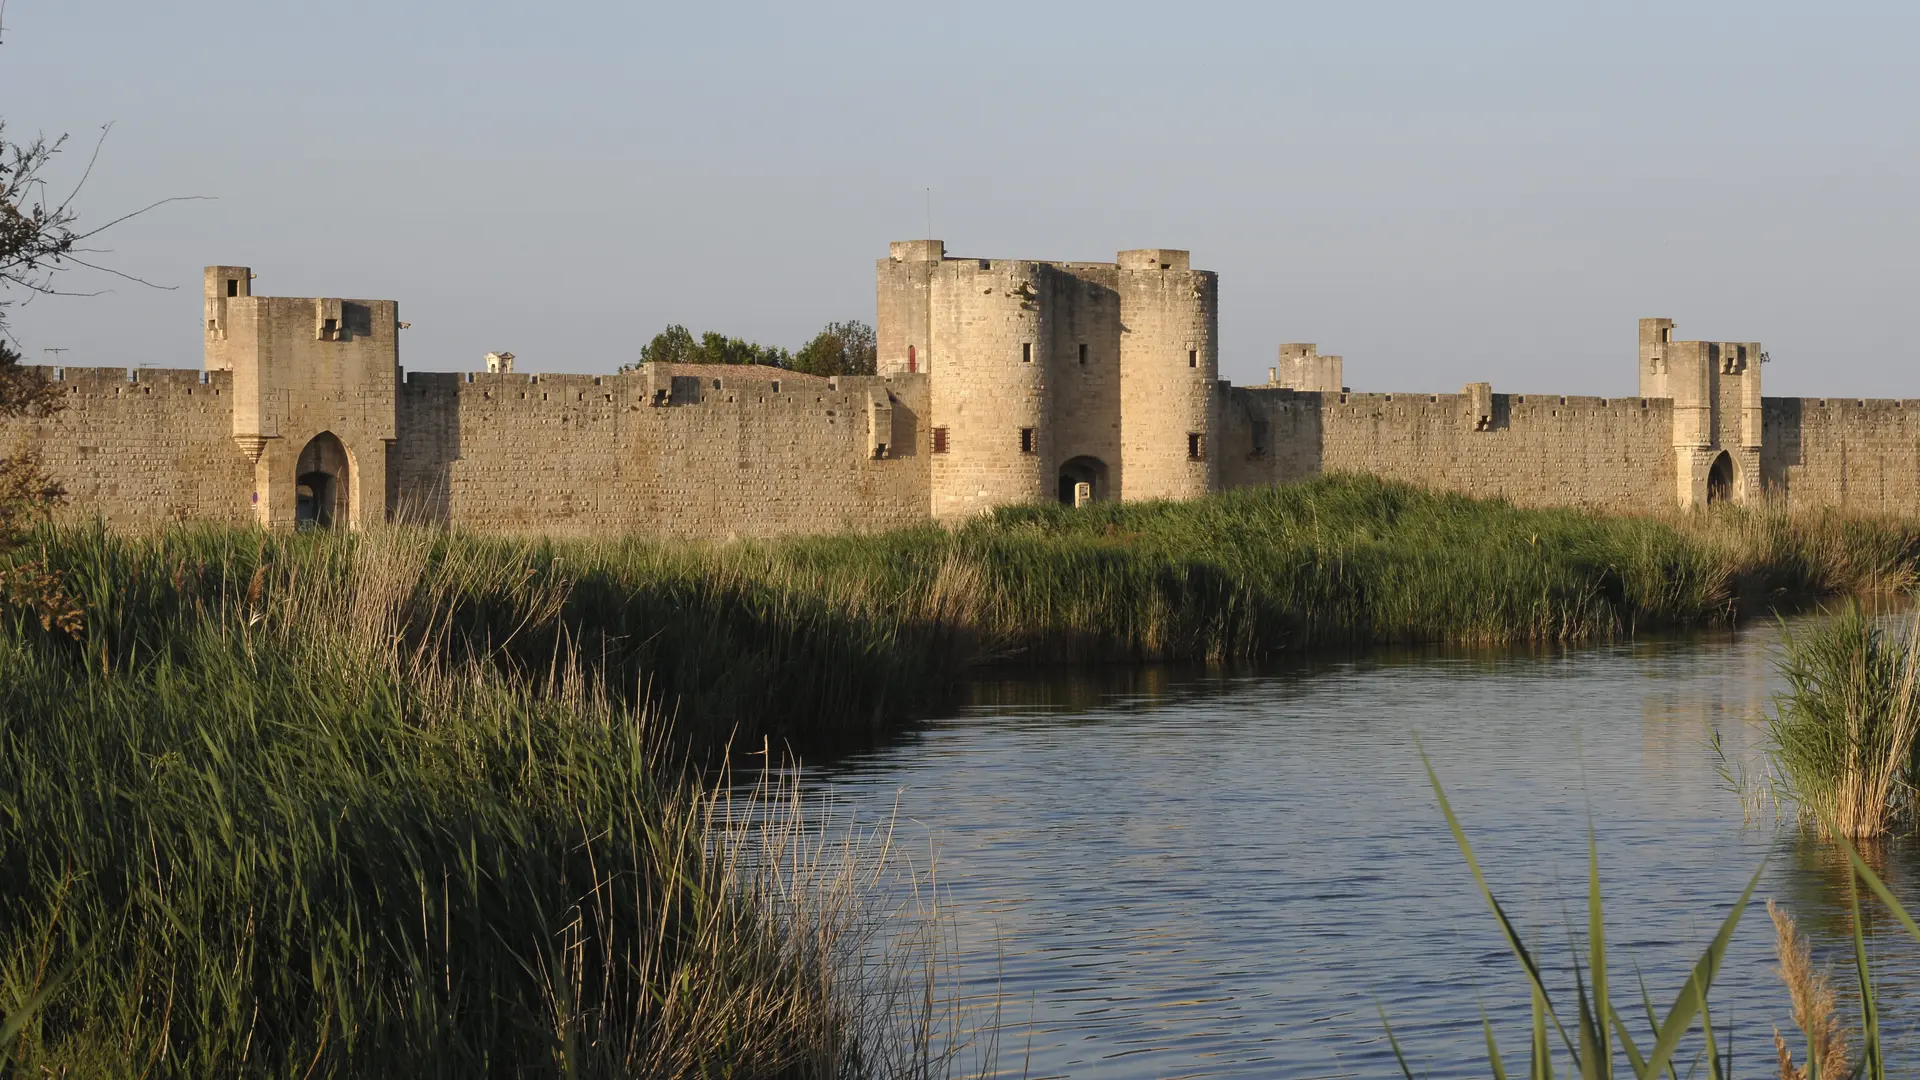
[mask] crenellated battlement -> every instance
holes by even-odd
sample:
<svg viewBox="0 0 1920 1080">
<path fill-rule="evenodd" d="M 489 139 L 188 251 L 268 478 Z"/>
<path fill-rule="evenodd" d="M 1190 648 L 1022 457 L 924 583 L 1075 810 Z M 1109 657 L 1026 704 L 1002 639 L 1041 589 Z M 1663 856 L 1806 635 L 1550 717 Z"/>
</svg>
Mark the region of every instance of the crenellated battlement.
<svg viewBox="0 0 1920 1080">
<path fill-rule="evenodd" d="M 79 396 L 123 396 L 131 391 L 147 394 L 176 392 L 219 396 L 231 389 L 231 373 L 193 369 L 48 366 L 28 366 L 38 368 L 50 381 L 63 387 L 67 394 Z"/>
<path fill-rule="evenodd" d="M 1353 392 L 1342 358 L 1303 342 L 1281 344 L 1265 384 L 1239 388 L 1219 379 L 1218 279 L 1179 248 L 1129 248 L 1108 262 L 956 257 L 939 240 L 896 241 L 876 264 L 877 375 L 824 378 L 766 366 L 646 364 L 611 376 L 515 371 L 511 352 L 489 352 L 488 371 L 403 372 L 394 301 L 256 296 L 251 268 L 213 265 L 204 271 L 205 368 L 46 368 L 67 407 L 52 417 L 6 421 L 0 439 L 25 438 L 74 497 L 67 512 L 133 528 L 199 518 L 282 527 L 422 520 L 487 532 L 639 534 L 716 538 L 900 527 L 961 518 L 1010 503 L 1191 497 L 1210 491 L 1351 470 L 1531 505 L 1574 505 L 1651 512 L 1728 500 L 1920 513 L 1920 399 L 1762 398 L 1760 342 L 1678 340 L 1672 318 L 1639 320 L 1637 396 L 1608 397 L 1506 392 L 1480 381 L 1450 393 Z"/>
</svg>

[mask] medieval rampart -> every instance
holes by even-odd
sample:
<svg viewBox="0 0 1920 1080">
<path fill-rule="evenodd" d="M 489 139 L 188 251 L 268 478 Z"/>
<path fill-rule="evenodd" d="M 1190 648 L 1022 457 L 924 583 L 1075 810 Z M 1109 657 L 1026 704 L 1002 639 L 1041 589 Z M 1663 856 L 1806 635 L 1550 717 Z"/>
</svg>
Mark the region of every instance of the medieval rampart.
<svg viewBox="0 0 1920 1080">
<path fill-rule="evenodd" d="M 63 410 L 49 419 L 0 421 L 0 456 L 22 443 L 39 452 L 47 471 L 68 490 L 70 514 L 124 527 L 199 520 L 238 524 L 253 520 L 249 502 L 254 468 L 231 442 L 232 377 L 230 372 L 168 369 L 47 368 L 61 394 Z"/>
<path fill-rule="evenodd" d="M 1764 486 L 1796 505 L 1829 506 L 1857 512 L 1920 512 L 1920 401 L 1888 399 L 1765 398 L 1762 410 L 1763 440 L 1759 462 Z"/>
<path fill-rule="evenodd" d="M 1218 379 L 1217 278 L 1176 249 L 1131 249 L 1109 263 L 948 258 L 940 241 L 905 241 L 877 263 L 878 376 L 827 379 L 769 367 L 651 365 L 613 376 L 514 373 L 510 354 L 490 354 L 486 373 L 402 373 L 395 301 L 253 296 L 248 267 L 208 267 L 205 293 L 206 371 L 50 368 L 67 409 L 50 419 L 0 422 L 0 452 L 24 440 L 72 495 L 66 515 L 138 528 L 191 519 L 325 528 L 409 519 L 492 533 L 627 534 L 715 538 L 884 529 L 957 519 L 1013 503 L 1191 497 L 1211 490 L 1292 481 L 1334 470 L 1364 473 L 1523 504 L 1647 512 L 1763 498 L 1863 512 L 1920 512 L 1920 401 L 1762 398 L 1760 343 L 1677 340 L 1672 319 L 1639 320 L 1638 396 L 1613 398 L 1498 393 L 1482 382 L 1453 394 L 1349 393 L 1342 359 L 1304 342 L 1282 345 L 1268 386 L 1236 388 Z"/>
<path fill-rule="evenodd" d="M 1297 392 L 1286 389 L 1235 389 L 1225 392 L 1227 429 L 1222 466 L 1225 487 L 1282 482 L 1333 471 L 1359 472 L 1486 497 L 1502 497 L 1522 505 L 1563 505 L 1639 511 L 1661 510 L 1673 505 L 1672 403 L 1658 399 L 1493 394 L 1480 383 L 1479 393 L 1439 394 Z"/>
<path fill-rule="evenodd" d="M 925 379 L 843 378 L 832 380 L 761 368 L 698 368 L 679 366 L 612 376 L 409 373 L 396 403 L 402 435 L 395 452 L 396 516 L 484 531 L 559 535 L 640 533 L 695 537 L 756 536 L 841 530 L 868 531 L 923 522 L 927 518 L 924 437 L 916 419 L 925 407 Z M 880 449 L 871 437 L 876 410 L 885 435 Z"/>
</svg>

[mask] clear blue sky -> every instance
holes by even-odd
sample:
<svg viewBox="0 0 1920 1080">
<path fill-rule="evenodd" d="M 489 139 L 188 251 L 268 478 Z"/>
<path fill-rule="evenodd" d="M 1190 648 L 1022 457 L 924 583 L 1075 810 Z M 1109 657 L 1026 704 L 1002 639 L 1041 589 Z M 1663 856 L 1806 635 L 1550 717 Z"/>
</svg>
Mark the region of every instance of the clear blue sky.
<svg viewBox="0 0 1920 1080">
<path fill-rule="evenodd" d="M 828 319 L 873 316 L 872 263 L 893 240 L 932 230 L 958 255 L 1104 260 L 1131 246 L 1185 247 L 1222 277 L 1222 370 L 1238 381 L 1262 379 L 1279 341 L 1306 340 L 1346 356 L 1347 381 L 1359 389 L 1446 391 L 1485 378 L 1502 390 L 1632 394 L 1635 318 L 1674 316 L 1682 336 L 1765 341 L 1769 392 L 1920 397 L 1920 355 L 1910 329 L 1920 248 L 1920 19 L 1908 5 L 1219 4 L 1047 3 L 798 4 L 208 0 L 6 0 L 0 108 L 11 134 L 73 132 L 62 175 L 72 176 L 100 124 L 114 124 L 82 206 L 96 221 L 166 194 L 215 197 L 167 206 L 110 233 L 111 264 L 176 291 L 76 275 L 67 286 L 113 290 L 91 299 L 38 299 L 13 317 L 30 357 L 56 345 L 66 364 L 199 366 L 199 267 L 220 261 L 253 265 L 263 294 L 394 297 L 409 322 L 401 358 L 411 369 L 473 368 L 487 349 L 512 349 L 529 370 L 609 372 L 668 321 L 795 346 Z"/>
</svg>

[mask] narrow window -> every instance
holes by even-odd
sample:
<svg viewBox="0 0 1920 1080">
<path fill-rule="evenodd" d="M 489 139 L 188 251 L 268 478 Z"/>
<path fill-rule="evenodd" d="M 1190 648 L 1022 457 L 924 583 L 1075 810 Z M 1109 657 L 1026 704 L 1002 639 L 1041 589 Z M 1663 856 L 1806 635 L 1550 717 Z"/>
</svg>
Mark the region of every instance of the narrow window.
<svg viewBox="0 0 1920 1080">
<path fill-rule="evenodd" d="M 337 320 L 333 318 L 324 319 L 322 335 L 323 339 L 331 341 L 337 339 Z"/>
<path fill-rule="evenodd" d="M 1086 365 L 1088 361 L 1089 347 L 1085 342 L 1078 345 L 1078 360 L 1081 365 Z"/>
<path fill-rule="evenodd" d="M 1021 350 L 1021 358 L 1023 363 L 1031 363 L 1032 359 L 1032 343 L 1022 343 Z"/>
<path fill-rule="evenodd" d="M 938 454 L 944 454 L 949 452 L 949 429 L 945 427 L 934 427 L 932 431 L 933 448 L 932 452 Z"/>
<path fill-rule="evenodd" d="M 1188 354 L 1189 368 L 1197 368 L 1197 364 L 1198 354 L 1196 349 L 1189 349 Z"/>
<path fill-rule="evenodd" d="M 227 279 L 227 297 L 237 297 L 237 279 Z"/>
<path fill-rule="evenodd" d="M 1025 454 L 1031 454 L 1036 452 L 1035 428 L 1020 428 L 1020 440 L 1021 452 Z"/>
<path fill-rule="evenodd" d="M 1204 460 L 1204 434 L 1190 431 L 1187 436 L 1188 446 L 1188 460 Z"/>
<path fill-rule="evenodd" d="M 915 346 L 910 345 L 908 356 L 908 373 L 917 373 L 917 354 Z"/>
</svg>

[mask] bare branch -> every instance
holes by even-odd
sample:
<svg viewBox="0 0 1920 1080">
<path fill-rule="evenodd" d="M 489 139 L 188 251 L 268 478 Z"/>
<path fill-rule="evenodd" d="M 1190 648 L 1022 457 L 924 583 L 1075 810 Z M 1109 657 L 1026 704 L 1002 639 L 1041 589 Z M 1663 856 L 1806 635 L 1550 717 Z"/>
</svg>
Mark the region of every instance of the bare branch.
<svg viewBox="0 0 1920 1080">
<path fill-rule="evenodd" d="M 110 121 L 103 125 L 98 139 L 81 176 L 67 196 L 61 201 L 55 212 L 56 216 L 65 215 L 73 199 L 77 196 L 89 178 L 98 159 L 106 138 L 110 133 L 114 122 Z"/>
<path fill-rule="evenodd" d="M 73 234 L 71 239 L 75 242 L 82 241 L 99 234 L 115 225 L 142 215 L 160 206 L 175 202 L 192 201 L 217 201 L 217 196 L 192 195 L 194 196 L 177 196 L 164 198 L 110 220 L 103 224 L 87 231 Z"/>
<path fill-rule="evenodd" d="M 77 265 L 115 276 L 133 282 L 164 291 L 175 291 L 178 286 L 168 286 L 160 285 L 134 275 L 86 261 L 69 254 L 66 260 Z M 96 294 L 60 294 L 64 295 L 98 295 Z"/>
</svg>

